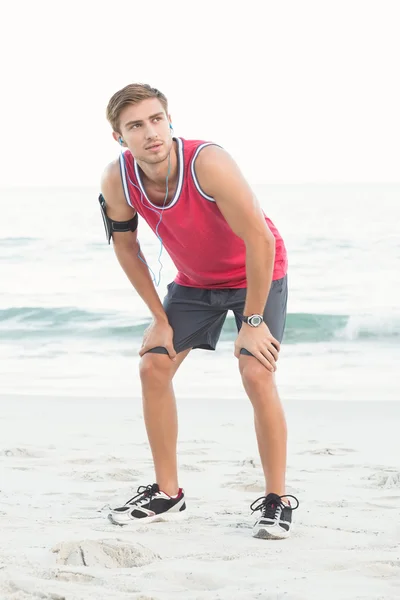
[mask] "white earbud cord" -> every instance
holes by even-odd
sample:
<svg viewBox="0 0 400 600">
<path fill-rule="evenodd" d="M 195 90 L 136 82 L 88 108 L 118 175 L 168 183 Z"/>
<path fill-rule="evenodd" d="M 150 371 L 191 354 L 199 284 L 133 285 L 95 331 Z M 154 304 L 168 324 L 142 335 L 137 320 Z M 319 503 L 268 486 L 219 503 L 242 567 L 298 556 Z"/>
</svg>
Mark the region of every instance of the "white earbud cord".
<svg viewBox="0 0 400 600">
<path fill-rule="evenodd" d="M 155 233 L 160 242 L 160 251 L 158 257 L 158 262 L 160 267 L 157 279 L 153 271 L 146 261 L 141 255 L 141 249 L 139 240 L 138 239 L 139 250 L 137 255 L 140 260 L 147 266 L 152 276 L 153 283 L 157 287 L 159 286 L 161 279 L 161 273 L 163 266 L 161 259 L 163 248 L 163 241 L 161 237 L 158 232 L 159 227 L 162 221 L 163 211 L 158 211 L 151 207 L 146 205 L 143 200 L 143 194 L 141 189 L 132 181 L 126 168 L 124 154 L 121 148 L 121 152 L 123 159 L 124 163 L 125 171 L 132 186 L 133 186 L 139 191 L 140 195 L 141 202 L 144 207 L 154 212 L 159 216 L 159 220 L 156 226 Z M 168 155 L 168 170 L 166 178 L 166 192 L 164 200 L 162 207 L 164 209 L 166 203 L 168 198 L 169 187 L 168 184 L 171 167 L 171 163 L 170 152 Z"/>
</svg>

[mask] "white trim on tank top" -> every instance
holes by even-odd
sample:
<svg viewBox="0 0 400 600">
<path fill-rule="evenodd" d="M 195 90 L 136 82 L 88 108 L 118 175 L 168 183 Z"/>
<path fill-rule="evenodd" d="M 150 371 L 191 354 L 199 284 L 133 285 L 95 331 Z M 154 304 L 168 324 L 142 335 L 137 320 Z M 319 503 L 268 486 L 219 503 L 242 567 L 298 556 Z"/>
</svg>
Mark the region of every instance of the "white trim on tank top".
<svg viewBox="0 0 400 600">
<path fill-rule="evenodd" d="M 129 187 L 128 189 L 126 174 L 126 168 L 125 161 L 123 153 L 121 153 L 119 158 L 120 168 L 121 178 L 124 192 L 125 198 L 129 206 L 133 207 L 134 208 L 130 200 Z"/>
<path fill-rule="evenodd" d="M 169 208 L 174 205 L 178 201 L 183 185 L 184 172 L 183 149 L 183 144 L 181 138 L 173 138 L 177 141 L 178 147 L 178 185 L 173 199 L 171 203 L 165 207 L 153 204 L 148 198 L 140 178 L 140 175 L 138 171 L 136 161 L 134 161 L 135 174 L 140 187 L 140 190 L 146 198 L 150 205 L 157 209 L 164 210 Z M 121 153 L 119 158 L 121 177 L 125 198 L 129 206 L 136 210 L 132 203 L 131 203 L 129 190 L 126 173 L 126 164 L 125 162 L 124 153 Z M 139 188 L 135 185 L 138 190 Z"/>
<path fill-rule="evenodd" d="M 170 208 L 176 204 L 180 196 L 183 187 L 184 171 L 183 148 L 183 141 L 179 138 L 172 138 L 177 141 L 178 147 L 178 182 L 176 190 L 173 198 L 171 202 L 165 207 L 152 203 L 148 197 L 146 193 L 140 177 L 138 166 L 134 159 L 134 164 L 135 174 L 141 191 L 148 202 L 151 206 L 157 209 L 162 210 L 166 210 Z"/>
<path fill-rule="evenodd" d="M 192 160 L 191 165 L 191 170 L 192 176 L 195 186 L 197 190 L 200 194 L 202 196 L 209 201 L 214 202 L 215 204 L 215 199 L 212 197 L 208 195 L 202 190 L 200 185 L 197 179 L 194 166 L 196 158 L 202 149 L 207 146 L 214 145 L 218 145 L 216 144 L 211 142 L 207 142 L 200 145 L 197 149 Z"/>
</svg>

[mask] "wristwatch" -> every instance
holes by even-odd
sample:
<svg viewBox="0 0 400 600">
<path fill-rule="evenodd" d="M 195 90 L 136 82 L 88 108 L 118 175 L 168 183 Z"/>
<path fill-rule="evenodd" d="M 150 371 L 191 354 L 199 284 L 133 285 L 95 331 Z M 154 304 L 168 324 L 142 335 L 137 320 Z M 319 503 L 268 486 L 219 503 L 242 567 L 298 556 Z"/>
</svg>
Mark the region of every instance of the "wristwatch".
<svg viewBox="0 0 400 600">
<path fill-rule="evenodd" d="M 262 322 L 263 324 L 263 316 L 258 314 L 254 314 L 250 316 L 242 316 L 241 318 L 243 322 L 253 327 L 257 327 L 261 325 Z"/>
</svg>

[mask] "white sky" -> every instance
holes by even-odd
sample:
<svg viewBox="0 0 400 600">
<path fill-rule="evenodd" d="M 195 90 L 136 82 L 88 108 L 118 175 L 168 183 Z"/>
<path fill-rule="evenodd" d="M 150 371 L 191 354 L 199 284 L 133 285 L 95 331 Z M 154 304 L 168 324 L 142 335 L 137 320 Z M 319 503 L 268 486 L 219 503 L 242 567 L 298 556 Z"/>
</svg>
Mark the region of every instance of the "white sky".
<svg viewBox="0 0 400 600">
<path fill-rule="evenodd" d="M 162 90 L 168 97 L 176 136 L 216 141 L 230 151 L 251 183 L 400 181 L 400 83 L 400 2 L 396 0 L 248 0 L 238 3 L 234 0 L 159 0 L 55 1 L 3 2 L 0 19 L 1 90 L 0 111 L 0 185 L 97 185 L 104 166 L 119 154 L 104 113 L 110 95 L 130 82 L 147 82 Z"/>
</svg>

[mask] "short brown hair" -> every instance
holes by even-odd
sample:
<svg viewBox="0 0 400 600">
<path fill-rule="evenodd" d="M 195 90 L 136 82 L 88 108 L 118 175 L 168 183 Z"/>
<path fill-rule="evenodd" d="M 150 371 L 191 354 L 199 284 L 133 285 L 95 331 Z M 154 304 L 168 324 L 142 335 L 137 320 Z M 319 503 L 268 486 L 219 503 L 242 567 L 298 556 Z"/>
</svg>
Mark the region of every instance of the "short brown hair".
<svg viewBox="0 0 400 600">
<path fill-rule="evenodd" d="M 107 119 L 110 123 L 114 131 L 120 133 L 120 114 L 125 107 L 129 105 L 133 105 L 150 98 L 158 98 L 165 110 L 166 114 L 168 113 L 168 102 L 166 97 L 163 93 L 147 84 L 129 84 L 114 94 L 109 101 L 106 113 Z"/>
</svg>

